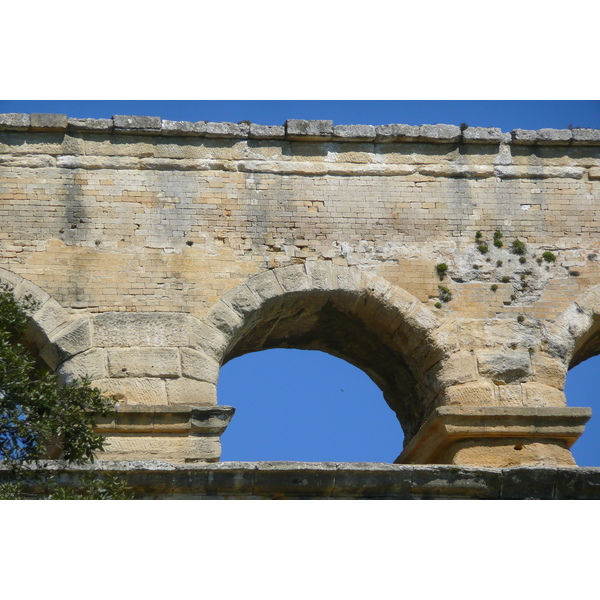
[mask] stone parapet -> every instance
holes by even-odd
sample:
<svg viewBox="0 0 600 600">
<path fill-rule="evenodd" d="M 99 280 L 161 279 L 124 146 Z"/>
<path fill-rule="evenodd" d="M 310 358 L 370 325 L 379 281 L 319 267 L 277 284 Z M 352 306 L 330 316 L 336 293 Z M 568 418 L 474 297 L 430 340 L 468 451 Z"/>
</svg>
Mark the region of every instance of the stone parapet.
<svg viewBox="0 0 600 600">
<path fill-rule="evenodd" d="M 48 461 L 36 468 L 32 468 L 30 480 L 25 482 L 25 492 L 34 497 L 45 492 L 40 476 L 52 475 L 55 483 L 76 490 L 83 488 L 83 476 L 91 471 L 100 479 L 105 476 L 118 476 L 130 489 L 135 499 L 412 499 L 596 499 L 600 499 L 600 468 L 536 467 L 517 467 L 500 469 L 447 466 L 395 465 L 372 463 L 241 462 L 177 465 L 151 460 L 141 461 L 113 461 L 96 463 L 89 466 L 68 465 L 63 461 Z M 10 481 L 10 469 L 0 466 L 0 483 Z"/>
<path fill-rule="evenodd" d="M 244 121 L 239 123 L 198 121 L 194 122 L 164 120 L 158 117 L 115 115 L 110 119 L 93 119 L 71 118 L 61 114 L 36 114 L 8 113 L 0 115 L 0 131 L 90 132 L 129 135 L 148 135 L 243 139 L 281 139 L 307 141 L 372 142 L 380 143 L 405 142 L 500 144 L 558 146 L 571 145 L 600 145 L 600 130 L 581 128 L 566 129 L 512 130 L 507 137 L 499 128 L 470 127 L 442 124 L 414 126 L 401 124 L 371 125 L 334 125 L 333 121 L 289 119 L 283 126 L 260 125 Z"/>
</svg>

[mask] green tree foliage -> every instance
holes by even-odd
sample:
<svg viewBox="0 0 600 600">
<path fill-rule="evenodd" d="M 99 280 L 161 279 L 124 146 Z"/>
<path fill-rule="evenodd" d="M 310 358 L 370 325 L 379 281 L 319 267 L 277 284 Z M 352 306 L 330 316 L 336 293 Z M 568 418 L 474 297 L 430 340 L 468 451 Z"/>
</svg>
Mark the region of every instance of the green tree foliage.
<svg viewBox="0 0 600 600">
<path fill-rule="evenodd" d="M 0 460 L 10 468 L 13 481 L 18 483 L 6 483 L 0 486 L 0 498 L 19 497 L 19 481 L 26 475 L 30 477 L 29 466 L 47 457 L 48 448 L 52 447 L 60 451 L 66 462 L 81 463 L 93 461 L 95 453 L 103 448 L 105 441 L 103 437 L 93 432 L 93 412 L 106 416 L 114 404 L 85 380 L 68 386 L 61 386 L 55 374 L 39 366 L 29 350 L 20 342 L 30 322 L 29 315 L 38 307 L 32 297 L 26 297 L 20 302 L 16 300 L 10 288 L 3 284 L 0 288 Z M 50 497 L 68 496 L 68 491 L 48 488 Z M 105 486 L 99 491 L 87 481 L 93 498 L 106 491 Z"/>
</svg>

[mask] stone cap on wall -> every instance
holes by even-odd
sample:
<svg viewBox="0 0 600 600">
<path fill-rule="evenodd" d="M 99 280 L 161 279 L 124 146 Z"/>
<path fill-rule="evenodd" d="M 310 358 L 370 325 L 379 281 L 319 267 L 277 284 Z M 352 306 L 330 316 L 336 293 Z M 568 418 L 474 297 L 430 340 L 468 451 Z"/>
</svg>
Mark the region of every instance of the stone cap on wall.
<svg viewBox="0 0 600 600">
<path fill-rule="evenodd" d="M 560 146 L 577 145 L 600 145 L 600 129 L 579 128 L 567 129 L 513 130 L 507 134 L 495 127 L 468 127 L 444 124 L 414 126 L 402 124 L 372 125 L 335 125 L 329 120 L 307 120 L 289 119 L 281 126 L 260 125 L 245 121 L 237 123 L 223 122 L 192 122 L 164 120 L 159 117 L 116 115 L 109 119 L 90 119 L 70 118 L 65 114 L 21 113 L 0 114 L 0 131 L 61 132 L 77 132 L 106 134 L 151 135 L 178 137 L 283 140 L 386 143 L 391 142 L 468 143 Z"/>
</svg>

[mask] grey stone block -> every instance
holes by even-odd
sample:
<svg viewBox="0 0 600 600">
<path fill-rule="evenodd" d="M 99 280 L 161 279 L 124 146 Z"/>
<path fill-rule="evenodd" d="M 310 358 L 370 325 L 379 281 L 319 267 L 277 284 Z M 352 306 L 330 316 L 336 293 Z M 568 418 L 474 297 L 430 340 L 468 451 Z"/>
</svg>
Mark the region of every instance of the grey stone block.
<svg viewBox="0 0 600 600">
<path fill-rule="evenodd" d="M 376 134 L 376 142 L 394 142 L 417 141 L 420 135 L 420 128 L 421 127 L 401 124 L 389 124 L 387 125 L 375 126 Z"/>
<path fill-rule="evenodd" d="M 114 131 L 119 132 L 144 133 L 159 133 L 162 126 L 162 121 L 160 117 L 134 116 L 113 115 Z"/>
<path fill-rule="evenodd" d="M 32 113 L 30 116 L 30 129 L 36 131 L 36 130 L 43 131 L 66 131 L 68 123 L 67 122 L 67 116 L 63 114 L 52 114 Z"/>
<path fill-rule="evenodd" d="M 452 125 L 439 124 L 437 125 L 422 125 L 420 128 L 420 137 L 426 141 L 441 143 L 449 143 L 459 141 L 462 133 L 460 127 Z"/>
<path fill-rule="evenodd" d="M 516 382 L 531 374 L 531 362 L 528 352 L 512 351 L 508 350 L 501 353 L 482 353 L 477 356 L 477 364 L 480 375 L 491 377 L 493 381 L 499 381 L 503 383 L 507 383 Z"/>
<path fill-rule="evenodd" d="M 500 496 L 501 484 L 501 472 L 495 469 L 473 468 L 444 465 L 420 466 L 413 467 L 412 484 L 412 497 L 424 499 L 440 497 L 445 498 L 496 499 Z"/>
<path fill-rule="evenodd" d="M 487 128 L 481 127 L 467 127 L 462 133 L 462 137 L 463 141 L 473 143 L 500 143 L 504 137 L 501 129 L 491 127 Z"/>
<path fill-rule="evenodd" d="M 596 129 L 572 129 L 572 145 L 600 145 L 600 130 Z"/>
<path fill-rule="evenodd" d="M 502 499 L 553 499 L 557 476 L 557 468 L 553 467 L 514 467 L 502 469 L 502 488 L 501 495 Z"/>
<path fill-rule="evenodd" d="M 577 468 L 558 468 L 556 474 L 555 492 L 554 497 L 559 500 L 576 499 L 596 499 L 600 498 L 600 469 L 594 468 L 579 467 Z"/>
<path fill-rule="evenodd" d="M 249 137 L 259 139 L 285 139 L 285 126 L 268 126 L 251 123 L 249 131 Z"/>
<path fill-rule="evenodd" d="M 113 119 L 85 119 L 69 118 L 67 121 L 67 127 L 68 131 L 112 132 L 113 128 Z"/>
<path fill-rule="evenodd" d="M 286 136 L 291 139 L 313 139 L 318 140 L 331 139 L 333 132 L 333 121 L 327 120 L 308 120 L 288 119 L 285 124 Z"/>
<path fill-rule="evenodd" d="M 223 138 L 247 138 L 249 134 L 249 124 L 238 124 L 227 122 L 218 122 L 220 123 L 207 122 L 205 125 L 205 133 L 206 137 Z"/>
<path fill-rule="evenodd" d="M 260 495 L 271 498 L 277 498 L 290 497 L 294 498 L 311 497 L 329 497 L 335 485 L 336 463 L 309 463 L 287 462 L 263 462 L 256 471 L 255 478 L 254 494 Z"/>
<path fill-rule="evenodd" d="M 572 136 L 570 129 L 541 129 L 537 131 L 537 138 L 538 144 L 547 145 L 566 145 L 570 143 Z"/>
<path fill-rule="evenodd" d="M 161 135 L 178 136 L 195 136 L 200 137 L 205 135 L 206 131 L 206 122 L 203 121 L 195 122 L 173 121 L 167 120 L 162 121 Z"/>
<path fill-rule="evenodd" d="M 356 142 L 373 141 L 376 136 L 376 131 L 374 126 L 370 125 L 341 125 L 333 127 L 333 139 L 342 141 L 346 140 Z"/>
<path fill-rule="evenodd" d="M 340 463 L 335 475 L 335 484 L 331 494 L 332 498 L 379 498 L 410 499 L 412 491 L 412 481 L 413 465 L 393 465 L 378 463 Z"/>
<path fill-rule="evenodd" d="M 513 144 L 535 144 L 538 138 L 537 131 L 529 130 L 516 129 L 511 131 L 512 139 Z"/>
<path fill-rule="evenodd" d="M 29 129 L 30 123 L 30 117 L 28 114 L 18 113 L 8 113 L 6 114 L 0 114 L 0 130 L 24 131 Z"/>
</svg>

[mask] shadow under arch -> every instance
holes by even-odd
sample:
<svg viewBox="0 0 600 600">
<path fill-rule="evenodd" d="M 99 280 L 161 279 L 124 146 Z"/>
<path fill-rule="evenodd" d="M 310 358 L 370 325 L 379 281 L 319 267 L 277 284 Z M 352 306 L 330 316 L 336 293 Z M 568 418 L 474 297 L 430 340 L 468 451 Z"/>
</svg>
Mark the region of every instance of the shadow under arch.
<svg viewBox="0 0 600 600">
<path fill-rule="evenodd" d="M 206 324 L 221 337 L 217 352 L 212 352 L 221 365 L 243 354 L 271 348 L 291 348 L 322 351 L 342 359 L 364 371 L 383 392 L 385 400 L 397 416 L 408 440 L 419 428 L 433 408 L 435 399 L 441 390 L 426 372 L 443 358 L 443 351 L 435 342 L 433 334 L 439 325 L 435 316 L 412 295 L 383 279 L 363 272 L 353 267 L 334 266 L 330 261 L 312 261 L 304 264 L 274 269 L 260 273 L 228 293 L 212 307 L 205 319 Z"/>
</svg>

